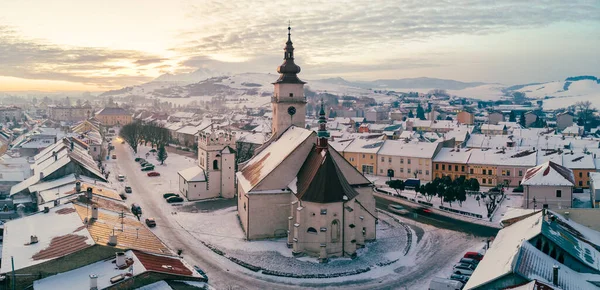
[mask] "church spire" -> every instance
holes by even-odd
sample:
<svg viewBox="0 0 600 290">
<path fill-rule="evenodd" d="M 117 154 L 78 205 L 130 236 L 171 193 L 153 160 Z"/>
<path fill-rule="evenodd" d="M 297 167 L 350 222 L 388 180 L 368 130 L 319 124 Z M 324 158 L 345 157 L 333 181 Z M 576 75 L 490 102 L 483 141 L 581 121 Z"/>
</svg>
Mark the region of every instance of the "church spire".
<svg viewBox="0 0 600 290">
<path fill-rule="evenodd" d="M 322 99 L 321 102 L 321 106 L 319 114 L 319 126 L 317 134 L 318 139 L 317 140 L 317 148 L 322 149 L 327 149 L 328 145 L 328 138 L 330 137 L 330 133 L 327 130 L 327 119 L 325 116 L 324 103 Z"/>
<path fill-rule="evenodd" d="M 278 67 L 277 71 L 280 75 L 279 79 L 274 83 L 305 83 L 299 79 L 297 75 L 301 70 L 300 66 L 296 65 L 294 61 L 294 50 L 293 43 L 291 40 L 291 26 L 288 26 L 288 39 L 284 48 L 284 62 Z"/>
</svg>

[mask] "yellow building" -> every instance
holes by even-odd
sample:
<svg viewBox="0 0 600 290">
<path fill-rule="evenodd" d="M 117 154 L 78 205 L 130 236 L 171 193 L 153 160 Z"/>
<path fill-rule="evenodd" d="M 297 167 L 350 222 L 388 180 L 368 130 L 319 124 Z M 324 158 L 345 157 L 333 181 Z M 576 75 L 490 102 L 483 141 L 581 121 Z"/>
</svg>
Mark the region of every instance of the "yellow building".
<svg viewBox="0 0 600 290">
<path fill-rule="evenodd" d="M 357 170 L 364 174 L 376 175 L 377 171 L 377 154 L 379 150 L 384 143 L 384 140 L 374 139 L 355 139 L 344 149 L 343 154 L 344 158 L 350 162 Z"/>
<path fill-rule="evenodd" d="M 120 125 L 120 126 L 128 124 L 132 122 L 132 114 L 126 111 L 125 109 L 116 107 L 112 108 L 107 107 L 96 113 L 96 119 L 101 122 L 101 124 L 105 126 L 109 126 Z"/>
<path fill-rule="evenodd" d="M 461 176 L 468 177 L 467 163 L 470 157 L 471 153 L 471 149 L 455 148 L 441 148 L 434 158 L 433 161 L 433 170 L 434 178 L 440 178 L 446 176 L 450 176 L 453 180 Z"/>
</svg>

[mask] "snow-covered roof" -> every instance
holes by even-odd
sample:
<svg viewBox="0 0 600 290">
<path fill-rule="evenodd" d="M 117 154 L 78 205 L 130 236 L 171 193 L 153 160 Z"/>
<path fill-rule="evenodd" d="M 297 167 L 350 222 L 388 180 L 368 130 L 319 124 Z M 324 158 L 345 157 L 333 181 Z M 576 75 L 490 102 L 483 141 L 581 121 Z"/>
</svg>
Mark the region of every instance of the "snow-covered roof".
<svg viewBox="0 0 600 290">
<path fill-rule="evenodd" d="M 270 173 L 299 146 L 311 136 L 315 132 L 294 126 L 291 126 L 276 140 L 268 145 L 266 148 L 250 159 L 238 173 L 238 184 L 248 192 L 261 181 Z"/>
<path fill-rule="evenodd" d="M 506 128 L 505 125 L 497 124 L 499 125 L 489 124 L 484 124 L 482 125 L 481 126 L 481 130 L 496 131 L 501 131 L 505 129 Z"/>
<path fill-rule="evenodd" d="M 441 148 L 439 152 L 436 155 L 433 160 L 434 162 L 455 163 L 466 164 L 470 158 L 472 149 L 456 148 Z"/>
<path fill-rule="evenodd" d="M 377 153 L 380 149 L 383 146 L 384 142 L 383 140 L 375 139 L 355 139 L 353 142 L 348 145 L 344 151 L 344 152 L 363 153 L 367 153 L 371 154 L 373 153 Z"/>
<path fill-rule="evenodd" d="M 418 158 L 423 158 L 432 159 L 437 149 L 442 144 L 438 143 L 418 142 L 412 142 L 406 143 L 405 141 L 393 140 L 386 140 L 378 153 L 379 155 L 394 156 L 402 156 Z"/>
<path fill-rule="evenodd" d="M 187 125 L 189 126 L 185 126 L 177 130 L 176 132 L 181 134 L 194 135 L 198 133 L 199 129 L 195 126 L 191 126 Z"/>
<path fill-rule="evenodd" d="M 537 152 L 532 150 L 522 150 L 506 149 L 502 150 L 488 149 L 471 149 L 471 155 L 467 163 L 470 164 L 479 164 L 503 166 L 513 166 L 532 167 L 536 165 L 537 156 L 536 156 Z"/>
<path fill-rule="evenodd" d="M 53 259 L 65 256 L 91 246 L 94 245 L 94 240 L 86 228 L 82 227 L 83 223 L 72 204 L 65 204 L 51 209 L 48 213 L 41 212 L 28 216 L 6 222 L 4 226 L 4 235 L 2 253 L 2 264 L 0 268 L 0 273 L 6 273 L 11 271 L 11 256 L 14 257 L 14 269 L 17 270 L 29 267 Z M 30 236 L 37 236 L 38 242 L 34 244 L 26 245 L 31 241 Z"/>
<path fill-rule="evenodd" d="M 335 150 L 339 152 L 343 152 L 349 144 L 353 142 L 356 139 L 345 139 L 343 140 L 339 140 L 329 141 L 328 144 L 332 146 Z"/>
<path fill-rule="evenodd" d="M 191 167 L 180 171 L 177 173 L 188 182 L 201 182 L 206 181 L 206 176 L 204 170 L 200 167 L 196 165 L 196 166 Z"/>
<path fill-rule="evenodd" d="M 593 156 L 594 155 L 581 153 L 570 154 L 564 153 L 563 156 L 563 160 L 562 165 L 568 168 L 573 169 L 588 169 L 592 170 L 596 169 L 596 168 Z"/>
<path fill-rule="evenodd" d="M 572 170 L 563 166 L 557 164 L 551 161 L 547 162 L 532 168 L 528 169 L 523 179 L 521 184 L 525 185 L 544 186 L 574 186 L 575 182 L 574 177 Z"/>
<path fill-rule="evenodd" d="M 581 126 L 576 125 L 572 125 L 572 126 L 567 127 L 561 132 L 564 134 L 572 134 L 579 135 L 583 130 Z"/>
</svg>

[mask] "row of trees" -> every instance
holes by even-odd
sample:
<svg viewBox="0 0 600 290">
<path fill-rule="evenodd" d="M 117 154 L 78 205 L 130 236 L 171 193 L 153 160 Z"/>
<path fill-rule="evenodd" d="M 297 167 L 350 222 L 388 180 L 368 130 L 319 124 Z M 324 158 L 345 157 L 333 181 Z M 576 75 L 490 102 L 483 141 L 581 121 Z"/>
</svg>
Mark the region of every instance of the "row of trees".
<svg viewBox="0 0 600 290">
<path fill-rule="evenodd" d="M 122 138 L 131 146 L 135 153 L 137 152 L 138 145 L 150 143 L 152 148 L 157 147 L 161 152 L 161 148 L 167 145 L 170 139 L 170 132 L 160 124 L 152 123 L 144 123 L 137 121 L 123 126 L 119 133 L 120 137 Z"/>
<path fill-rule="evenodd" d="M 421 193 L 429 203 L 435 197 L 439 197 L 442 206 L 444 202 L 448 202 L 451 208 L 453 202 L 458 202 L 461 207 L 463 202 L 466 201 L 467 191 L 479 191 L 480 187 L 478 180 L 474 178 L 468 179 L 462 176 L 453 180 L 448 176 L 440 178 L 435 178 L 433 181 L 415 188 L 416 195 L 417 194 Z M 398 190 L 404 190 L 406 186 L 402 180 L 391 180 L 387 184 L 398 192 Z"/>
</svg>

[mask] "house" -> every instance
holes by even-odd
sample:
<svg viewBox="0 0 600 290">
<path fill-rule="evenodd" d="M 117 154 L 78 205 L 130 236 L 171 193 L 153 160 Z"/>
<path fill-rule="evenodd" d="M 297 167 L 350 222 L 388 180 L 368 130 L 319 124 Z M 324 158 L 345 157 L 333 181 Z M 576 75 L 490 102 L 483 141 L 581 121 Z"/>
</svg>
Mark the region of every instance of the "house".
<svg viewBox="0 0 600 290">
<path fill-rule="evenodd" d="M 180 191 L 189 200 L 198 200 L 218 197 L 233 198 L 235 194 L 236 144 L 235 136 L 232 132 L 221 130 L 217 130 L 212 125 L 199 132 L 198 139 L 198 164 L 190 168 L 178 172 L 179 178 L 179 187 Z"/>
<path fill-rule="evenodd" d="M 93 117 L 93 108 L 89 104 L 85 104 L 81 106 L 66 106 L 48 105 L 48 118 L 52 120 L 57 121 L 76 122 L 87 119 Z"/>
<path fill-rule="evenodd" d="M 540 111 L 529 111 L 524 114 L 525 118 L 525 126 L 528 127 L 529 127 L 537 121 L 539 117 L 540 117 L 544 114 Z"/>
<path fill-rule="evenodd" d="M 106 107 L 95 113 L 95 117 L 102 125 L 107 126 L 122 126 L 128 124 L 132 122 L 133 118 L 132 114 L 123 108 L 117 107 Z"/>
<path fill-rule="evenodd" d="M 0 106 L 0 122 L 4 123 L 6 122 L 10 122 L 14 120 L 20 121 L 22 116 L 22 110 L 20 107 L 14 106 Z"/>
<path fill-rule="evenodd" d="M 575 187 L 584 188 L 589 188 L 590 184 L 590 174 L 596 171 L 596 167 L 593 155 L 584 153 L 575 153 L 572 151 L 568 152 L 564 152 L 562 155 L 562 165 L 572 170 L 575 178 Z"/>
<path fill-rule="evenodd" d="M 535 167 L 528 169 L 521 183 L 524 187 L 524 208 L 548 208 L 553 209 L 568 208 L 572 207 L 572 194 L 575 183 L 575 179 L 572 170 L 563 166 L 557 164 L 551 161 L 549 161 Z"/>
<path fill-rule="evenodd" d="M 484 289 L 488 290 L 505 289 L 517 289 L 534 281 L 534 285 L 548 285 L 552 288 L 526 288 L 529 289 L 561 289 L 566 290 L 597 289 L 600 281 L 600 264 L 598 260 L 600 256 L 598 238 L 600 233 L 565 218 L 551 211 L 542 210 L 508 226 L 500 231 L 471 276 L 464 289 Z"/>
<path fill-rule="evenodd" d="M 559 114 L 556 117 L 556 123 L 557 129 L 561 131 L 565 129 L 566 128 L 571 127 L 574 123 L 574 114 L 571 112 L 567 111 Z"/>
<path fill-rule="evenodd" d="M 473 125 L 474 123 L 474 116 L 471 112 L 465 111 L 460 111 L 457 115 L 457 119 L 456 119 L 459 124 Z"/>
<path fill-rule="evenodd" d="M 305 129 L 305 113 L 304 83 L 297 76 L 301 68 L 294 63 L 293 47 L 289 33 L 283 63 L 278 69 L 280 77 L 274 84 L 272 138 L 255 151 L 255 156 L 239 166 L 240 170 L 236 174 L 238 182 L 238 215 L 247 240 L 277 237 L 287 237 L 287 244 L 294 255 L 306 255 L 318 257 L 321 262 L 326 262 L 330 257 L 355 256 L 358 249 L 364 246 L 366 242 L 376 238 L 376 219 L 375 202 L 372 192 L 372 184 L 337 152 L 328 142 L 327 120 L 323 104 L 319 113 L 319 128 L 317 132 Z"/>
<path fill-rule="evenodd" d="M 507 127 L 504 125 L 483 124 L 482 124 L 480 128 L 481 132 L 481 134 L 492 135 L 507 135 Z"/>
<path fill-rule="evenodd" d="M 564 128 L 561 133 L 563 136 L 567 136 L 574 137 L 580 136 L 583 134 L 584 130 L 583 126 L 573 125 L 570 126 L 565 128 Z"/>
<path fill-rule="evenodd" d="M 498 111 L 493 111 L 488 114 L 488 123 L 492 125 L 496 125 L 500 122 L 503 122 L 504 120 L 504 116 L 502 112 Z"/>
<path fill-rule="evenodd" d="M 384 141 L 380 139 L 356 139 L 348 145 L 343 151 L 343 155 L 346 160 L 358 170 L 364 174 L 368 174 L 373 175 L 377 173 L 377 153 L 381 147 L 384 143 Z"/>
<path fill-rule="evenodd" d="M 399 179 L 417 178 L 424 181 L 431 181 L 433 178 L 433 158 L 442 147 L 442 143 L 414 142 L 409 142 L 394 140 L 385 140 L 377 155 L 377 175 L 391 177 Z"/>
</svg>

